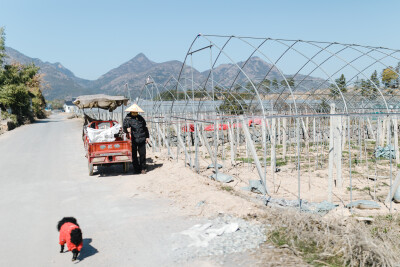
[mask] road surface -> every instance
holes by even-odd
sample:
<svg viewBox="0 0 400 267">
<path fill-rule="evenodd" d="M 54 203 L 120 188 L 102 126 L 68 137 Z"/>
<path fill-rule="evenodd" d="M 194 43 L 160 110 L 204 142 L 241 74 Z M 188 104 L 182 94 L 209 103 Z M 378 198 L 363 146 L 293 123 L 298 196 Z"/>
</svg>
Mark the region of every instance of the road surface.
<svg viewBox="0 0 400 267">
<path fill-rule="evenodd" d="M 63 216 L 74 216 L 82 228 L 84 241 L 84 247 L 77 263 L 81 266 L 177 266 L 170 252 L 171 233 L 177 233 L 194 225 L 196 220 L 185 217 L 172 207 L 169 202 L 137 191 L 127 192 L 123 187 L 136 176 L 122 173 L 122 168 L 115 168 L 102 175 L 88 176 L 87 163 L 81 138 L 81 122 L 76 119 L 68 120 L 62 113 L 33 124 L 23 126 L 0 136 L 0 209 L 1 219 L 0 266 L 71 266 L 72 253 L 59 253 L 57 223 Z"/>
</svg>

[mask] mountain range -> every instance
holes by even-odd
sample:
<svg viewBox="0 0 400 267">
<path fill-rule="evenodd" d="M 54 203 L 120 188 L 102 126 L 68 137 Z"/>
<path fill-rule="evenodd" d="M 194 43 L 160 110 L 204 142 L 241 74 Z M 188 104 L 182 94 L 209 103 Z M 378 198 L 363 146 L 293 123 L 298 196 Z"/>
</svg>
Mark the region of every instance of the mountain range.
<svg viewBox="0 0 400 267">
<path fill-rule="evenodd" d="M 160 88 L 173 76 L 177 78 L 182 67 L 182 62 L 175 60 L 159 63 L 154 62 L 150 60 L 142 53 L 138 54 L 132 59 L 109 71 L 95 80 L 88 80 L 77 77 L 59 62 L 54 63 L 44 62 L 37 58 L 31 58 L 10 47 L 6 47 L 7 58 L 5 60 L 6 64 L 17 62 L 24 64 L 33 63 L 40 68 L 40 73 L 43 74 L 44 84 L 43 94 L 48 100 L 57 99 L 70 99 L 77 96 L 87 94 L 96 94 L 100 93 L 112 95 L 120 95 L 125 93 L 125 86 L 127 83 L 131 95 L 135 97 L 140 95 L 140 91 L 143 87 L 148 76 L 152 77 L 154 81 Z M 276 79 L 279 81 L 283 79 L 278 69 L 265 61 L 258 57 L 251 57 L 242 69 L 251 80 L 257 82 L 262 80 L 269 70 L 267 78 L 271 80 Z M 223 86 L 230 86 L 233 81 L 240 83 L 245 83 L 249 80 L 241 72 L 238 76 L 238 70 L 237 66 L 243 66 L 244 62 L 239 62 L 235 64 L 223 64 L 216 66 L 213 70 L 214 85 Z M 185 77 L 193 77 L 195 84 L 202 84 L 210 74 L 210 70 L 201 72 L 186 65 L 183 72 Z M 319 86 L 325 80 L 315 77 L 307 77 L 307 80 L 301 83 L 303 89 L 296 89 L 303 91 L 310 88 Z M 298 81 L 302 80 L 306 76 L 298 74 L 293 80 Z M 292 76 L 284 74 L 288 79 Z"/>
</svg>

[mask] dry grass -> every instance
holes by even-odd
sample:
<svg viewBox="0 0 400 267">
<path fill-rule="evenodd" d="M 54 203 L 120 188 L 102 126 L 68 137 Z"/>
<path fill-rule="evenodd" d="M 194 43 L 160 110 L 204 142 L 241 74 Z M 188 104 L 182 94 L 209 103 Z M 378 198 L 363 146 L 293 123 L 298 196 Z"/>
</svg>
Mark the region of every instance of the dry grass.
<svg viewBox="0 0 400 267">
<path fill-rule="evenodd" d="M 346 221 L 340 220 L 330 220 L 324 219 L 320 216 L 301 213 L 292 210 L 271 208 L 264 221 L 271 225 L 271 229 L 268 233 L 269 240 L 273 242 L 276 246 L 292 250 L 294 254 L 300 256 L 308 263 L 315 266 L 393 266 L 400 260 L 399 247 L 400 228 L 399 219 L 390 216 L 382 217 L 376 217 L 374 221 L 369 226 L 363 222 L 359 222 L 353 217 L 349 217 Z"/>
</svg>

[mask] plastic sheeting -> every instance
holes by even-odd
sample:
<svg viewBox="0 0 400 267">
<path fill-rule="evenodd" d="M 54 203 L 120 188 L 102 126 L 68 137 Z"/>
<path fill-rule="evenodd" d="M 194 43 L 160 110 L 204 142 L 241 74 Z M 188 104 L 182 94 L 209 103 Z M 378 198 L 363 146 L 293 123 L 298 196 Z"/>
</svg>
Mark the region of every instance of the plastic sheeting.
<svg viewBox="0 0 400 267">
<path fill-rule="evenodd" d="M 294 200 L 287 200 L 282 198 L 280 199 L 277 198 L 275 199 L 271 197 L 268 197 L 264 199 L 264 201 L 265 205 L 280 206 L 294 208 L 299 208 L 300 205 L 302 210 L 300 211 L 315 214 L 324 215 L 326 214 L 340 205 L 336 204 L 327 201 L 323 201 L 319 203 L 315 203 L 309 202 L 306 200 Z"/>
<path fill-rule="evenodd" d="M 208 164 L 207 169 L 214 168 L 214 164 L 213 163 L 209 165 Z M 221 164 L 217 163 L 216 165 L 218 169 L 222 168 L 223 166 Z"/>
<path fill-rule="evenodd" d="M 395 203 L 400 203 L 400 186 L 398 186 L 396 191 L 393 197 L 393 199 Z"/>
<path fill-rule="evenodd" d="M 250 191 L 255 193 L 266 194 L 265 188 L 264 187 L 261 181 L 262 180 L 249 180 L 249 186 L 247 187 L 242 187 L 241 189 L 243 190 Z"/>
<path fill-rule="evenodd" d="M 216 175 L 215 173 L 211 175 L 210 178 L 224 183 L 228 183 L 233 181 L 234 180 L 232 176 L 222 173 L 217 173 Z"/>
<path fill-rule="evenodd" d="M 375 157 L 378 158 L 382 157 L 388 159 L 391 157 L 393 159 L 397 158 L 396 157 L 396 154 L 393 146 L 389 145 L 384 147 L 378 146 L 375 149 Z"/>
<path fill-rule="evenodd" d="M 117 107 L 122 105 L 122 104 L 126 106 L 128 102 L 129 99 L 122 96 L 112 96 L 101 94 L 97 94 L 99 95 L 86 95 L 77 97 L 77 99 L 73 102 L 77 107 L 81 109 L 90 108 L 98 108 L 105 109 L 111 112 L 112 111 L 116 109 Z"/>
<path fill-rule="evenodd" d="M 107 129 L 94 129 L 87 127 L 87 132 L 89 140 L 91 143 L 102 142 L 110 142 L 115 141 L 115 137 L 114 135 L 119 133 L 121 129 L 121 124 L 117 124 L 112 127 Z"/>
<path fill-rule="evenodd" d="M 379 209 L 381 208 L 379 204 L 376 202 L 369 200 L 357 200 L 359 201 L 354 201 L 346 205 L 345 207 L 348 208 L 353 207 L 351 208 L 366 209 Z"/>
</svg>

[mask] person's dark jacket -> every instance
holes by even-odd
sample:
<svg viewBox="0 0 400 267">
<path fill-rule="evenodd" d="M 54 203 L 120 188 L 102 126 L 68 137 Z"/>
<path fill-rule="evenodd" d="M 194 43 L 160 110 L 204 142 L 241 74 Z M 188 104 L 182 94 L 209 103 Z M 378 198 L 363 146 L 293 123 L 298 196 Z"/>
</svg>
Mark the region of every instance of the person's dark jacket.
<svg viewBox="0 0 400 267">
<path fill-rule="evenodd" d="M 141 115 L 133 116 L 129 113 L 125 118 L 123 124 L 124 133 L 125 131 L 126 133 L 128 128 L 131 128 L 132 143 L 133 142 L 137 144 L 141 144 L 145 143 L 147 137 L 148 138 L 149 138 L 149 134 L 148 129 L 146 125 L 146 123 L 144 119 Z"/>
</svg>

